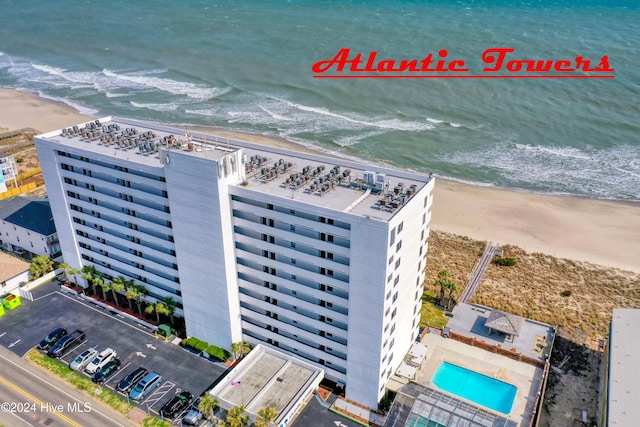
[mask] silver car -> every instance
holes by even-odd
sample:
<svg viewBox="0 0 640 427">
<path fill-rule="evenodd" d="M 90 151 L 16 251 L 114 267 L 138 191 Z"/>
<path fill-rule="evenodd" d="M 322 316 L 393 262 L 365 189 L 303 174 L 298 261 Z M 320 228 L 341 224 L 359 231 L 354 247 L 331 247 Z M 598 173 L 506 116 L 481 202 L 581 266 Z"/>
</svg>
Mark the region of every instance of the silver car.
<svg viewBox="0 0 640 427">
<path fill-rule="evenodd" d="M 70 369 L 75 370 L 80 370 L 86 366 L 98 353 L 96 348 L 93 347 L 86 350 L 76 357 L 69 365 Z"/>
</svg>

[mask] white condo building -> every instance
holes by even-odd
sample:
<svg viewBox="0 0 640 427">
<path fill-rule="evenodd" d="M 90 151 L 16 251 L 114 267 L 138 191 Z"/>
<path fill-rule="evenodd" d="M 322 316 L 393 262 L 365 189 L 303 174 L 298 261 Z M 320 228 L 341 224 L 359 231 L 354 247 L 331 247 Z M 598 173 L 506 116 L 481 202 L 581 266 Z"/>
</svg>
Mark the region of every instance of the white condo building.
<svg viewBox="0 0 640 427">
<path fill-rule="evenodd" d="M 434 179 L 428 176 L 261 145 L 186 134 L 183 130 L 115 117 L 107 118 L 36 136 L 36 145 L 65 262 L 77 269 L 90 264 L 110 278 L 122 275 L 148 287 L 150 300 L 171 297 L 180 303 L 177 313 L 184 315 L 188 334 L 229 349 L 232 342 L 245 341 L 279 349 L 325 370 L 325 377 L 346 386 L 346 397 L 373 408 L 384 394 L 386 383 L 417 337 Z"/>
</svg>

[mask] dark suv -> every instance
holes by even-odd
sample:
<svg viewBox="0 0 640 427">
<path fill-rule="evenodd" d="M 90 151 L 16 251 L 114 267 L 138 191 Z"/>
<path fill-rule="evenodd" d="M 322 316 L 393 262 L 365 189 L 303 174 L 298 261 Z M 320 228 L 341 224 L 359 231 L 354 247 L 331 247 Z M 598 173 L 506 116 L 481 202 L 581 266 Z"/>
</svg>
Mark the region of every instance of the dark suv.
<svg viewBox="0 0 640 427">
<path fill-rule="evenodd" d="M 124 378 L 120 382 L 117 387 L 117 390 L 123 393 L 128 393 L 145 375 L 150 372 L 143 367 L 139 367 L 139 368 L 129 374 Z"/>
<path fill-rule="evenodd" d="M 67 334 L 66 329 L 62 328 L 57 328 L 46 336 L 43 340 L 39 343 L 38 348 L 42 350 L 47 350 L 51 347 L 61 338 Z"/>
<path fill-rule="evenodd" d="M 95 373 L 92 378 L 92 381 L 100 384 L 104 382 L 118 370 L 121 364 L 120 359 L 113 359 Z"/>
<path fill-rule="evenodd" d="M 182 391 L 178 393 L 170 400 L 160 409 L 160 414 L 164 417 L 169 418 L 173 418 L 179 414 L 183 411 L 190 405 L 193 400 L 193 396 L 190 392 L 186 391 Z"/>
<path fill-rule="evenodd" d="M 85 334 L 82 330 L 77 330 L 69 334 L 65 335 L 61 338 L 51 347 L 47 353 L 48 356 L 54 358 L 62 357 L 65 354 L 75 346 L 85 341 Z"/>
</svg>

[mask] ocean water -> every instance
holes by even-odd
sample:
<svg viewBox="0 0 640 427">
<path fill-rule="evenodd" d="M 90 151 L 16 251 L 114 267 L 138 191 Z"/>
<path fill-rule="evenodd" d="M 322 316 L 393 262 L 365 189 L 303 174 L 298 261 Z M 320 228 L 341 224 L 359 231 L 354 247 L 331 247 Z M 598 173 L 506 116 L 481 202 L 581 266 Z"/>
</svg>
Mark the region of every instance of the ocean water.
<svg viewBox="0 0 640 427">
<path fill-rule="evenodd" d="M 597 198 L 640 200 L 640 1 L 573 0 L 487 1 L 310 1 L 167 1 L 117 0 L 56 2 L 0 0 L 0 86 L 27 90 L 71 105 L 83 112 L 98 115 L 116 115 L 175 124 L 216 126 L 282 137 L 324 150 L 473 183 L 537 192 L 574 194 Z M 596 63 L 606 54 L 616 79 L 314 79 L 311 66 L 318 61 L 330 59 L 346 46 L 354 53 L 377 51 L 379 59 L 420 59 L 446 48 L 449 59 L 462 59 L 477 75 L 482 69 L 481 52 L 493 47 L 513 47 L 513 58 L 572 59 L 579 55 Z"/>
</svg>

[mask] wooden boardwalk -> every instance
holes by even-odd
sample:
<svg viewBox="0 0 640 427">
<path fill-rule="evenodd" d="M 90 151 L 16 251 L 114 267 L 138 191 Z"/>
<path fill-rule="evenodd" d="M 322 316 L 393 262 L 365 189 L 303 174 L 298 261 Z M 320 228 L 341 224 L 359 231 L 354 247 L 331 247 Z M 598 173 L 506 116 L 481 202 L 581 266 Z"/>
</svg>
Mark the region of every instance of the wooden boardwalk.
<svg viewBox="0 0 640 427">
<path fill-rule="evenodd" d="M 470 274 L 464 289 L 460 296 L 458 303 L 468 303 L 468 302 L 474 294 L 489 264 L 493 259 L 497 246 L 488 241 L 488 243 L 482 256 L 475 265 Z"/>
</svg>

